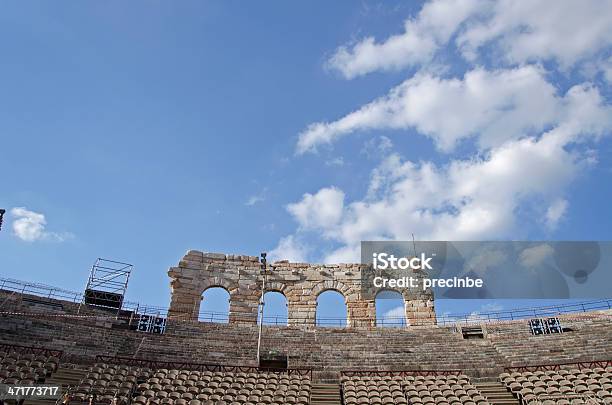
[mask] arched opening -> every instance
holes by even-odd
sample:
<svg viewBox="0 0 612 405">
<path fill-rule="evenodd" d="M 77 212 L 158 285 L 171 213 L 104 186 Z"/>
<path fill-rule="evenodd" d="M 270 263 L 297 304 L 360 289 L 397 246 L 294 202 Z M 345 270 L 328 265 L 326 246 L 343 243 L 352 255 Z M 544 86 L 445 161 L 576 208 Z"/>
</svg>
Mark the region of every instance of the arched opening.
<svg viewBox="0 0 612 405">
<path fill-rule="evenodd" d="M 287 299 L 281 292 L 275 291 L 267 291 L 264 295 L 264 308 L 263 325 L 279 325 L 286 326 L 288 322 L 288 314 Z M 261 316 L 260 312 L 258 310 L 258 323 L 260 322 Z"/>
<path fill-rule="evenodd" d="M 378 293 L 375 298 L 376 318 L 376 326 L 381 327 L 404 327 L 407 325 L 405 313 L 405 304 L 403 296 L 399 292 L 390 290 L 383 290 Z"/>
<path fill-rule="evenodd" d="M 339 292 L 335 290 L 327 290 L 318 295 L 317 299 L 316 316 L 316 326 L 339 327 L 347 327 L 347 310 L 344 296 Z"/>
<path fill-rule="evenodd" d="M 198 320 L 202 322 L 229 323 L 230 294 L 224 287 L 210 287 L 203 292 L 202 297 L 202 301 L 200 307 L 200 311 L 198 315 Z"/>
</svg>

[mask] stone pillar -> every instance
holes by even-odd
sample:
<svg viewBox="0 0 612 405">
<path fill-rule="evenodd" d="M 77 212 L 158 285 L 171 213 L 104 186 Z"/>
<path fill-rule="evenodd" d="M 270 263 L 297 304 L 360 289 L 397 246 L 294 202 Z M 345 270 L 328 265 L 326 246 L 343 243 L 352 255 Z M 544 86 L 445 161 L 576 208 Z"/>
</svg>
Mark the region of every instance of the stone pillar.
<svg viewBox="0 0 612 405">
<path fill-rule="evenodd" d="M 287 296 L 288 312 L 288 326 L 297 326 L 304 325 L 311 326 L 315 325 L 316 319 L 316 299 L 312 299 L 308 296 L 294 294 L 290 294 Z"/>
<path fill-rule="evenodd" d="M 172 288 L 171 303 L 168 312 L 168 318 L 172 319 L 189 320 L 197 320 L 198 315 L 202 298 L 199 290 L 185 286 L 181 286 L 180 280 L 173 280 L 171 284 Z"/>
<path fill-rule="evenodd" d="M 376 321 L 375 300 L 347 300 L 346 307 L 347 305 L 347 322 L 349 327 L 372 327 L 376 325 Z"/>
<path fill-rule="evenodd" d="M 436 317 L 434 307 L 433 300 L 428 300 L 416 299 L 412 300 L 406 301 L 405 308 L 406 319 L 410 327 L 411 326 L 417 326 L 436 325 Z"/>
<path fill-rule="evenodd" d="M 229 324 L 256 324 L 258 317 L 258 308 L 261 291 L 261 287 L 258 289 L 250 289 L 246 287 L 240 287 L 230 292 L 230 297 Z"/>
</svg>

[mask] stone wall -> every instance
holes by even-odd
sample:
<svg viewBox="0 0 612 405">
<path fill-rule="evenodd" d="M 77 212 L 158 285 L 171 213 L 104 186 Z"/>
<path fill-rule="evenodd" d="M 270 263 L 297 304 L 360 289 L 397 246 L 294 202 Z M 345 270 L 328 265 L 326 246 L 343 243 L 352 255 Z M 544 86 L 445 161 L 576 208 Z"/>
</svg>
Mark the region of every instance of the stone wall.
<svg viewBox="0 0 612 405">
<path fill-rule="evenodd" d="M 223 287 L 230 293 L 230 323 L 239 323 L 252 324 L 257 322 L 258 304 L 261 296 L 262 278 L 259 260 L 257 256 L 230 255 L 189 250 L 177 266 L 169 269 L 172 293 L 169 314 L 169 318 L 197 320 L 203 292 L 210 287 Z M 328 290 L 335 290 L 343 295 L 346 303 L 348 327 L 370 327 L 376 324 L 375 298 L 362 294 L 362 271 L 373 271 L 364 264 L 334 264 L 330 265 L 299 263 L 281 261 L 270 264 L 267 278 L 266 291 L 280 292 L 286 297 L 288 305 L 288 325 L 315 324 L 317 300 L 318 295 Z M 406 319 L 409 325 L 432 325 L 436 323 L 432 292 L 415 289 L 400 290 L 404 298 Z M 423 274 L 415 273 L 416 278 Z"/>
<path fill-rule="evenodd" d="M 472 377 L 489 377 L 498 375 L 506 367 L 511 366 L 603 360 L 612 359 L 612 318 L 604 312 L 561 317 L 561 324 L 569 330 L 561 334 L 537 336 L 531 335 L 527 319 L 497 324 L 483 324 L 486 338 L 465 340 L 455 328 L 438 326 L 406 328 L 336 328 L 304 326 L 263 327 L 262 352 L 274 351 L 287 354 L 289 366 L 311 368 L 316 381 L 337 379 L 339 371 L 355 369 L 400 370 L 460 369 Z M 161 335 L 138 332 L 128 328 L 129 317 L 115 319 L 115 312 L 84 306 L 76 317 L 77 304 L 39 297 L 36 304 L 23 299 L 36 297 L 0 291 L 0 301 L 3 305 L 0 315 L 0 342 L 62 350 L 67 357 L 65 361 L 86 365 L 93 364 L 97 355 L 103 355 L 185 362 L 257 366 L 258 327 L 252 324 L 224 324 L 177 320 L 171 321 L 165 334 Z"/>
</svg>

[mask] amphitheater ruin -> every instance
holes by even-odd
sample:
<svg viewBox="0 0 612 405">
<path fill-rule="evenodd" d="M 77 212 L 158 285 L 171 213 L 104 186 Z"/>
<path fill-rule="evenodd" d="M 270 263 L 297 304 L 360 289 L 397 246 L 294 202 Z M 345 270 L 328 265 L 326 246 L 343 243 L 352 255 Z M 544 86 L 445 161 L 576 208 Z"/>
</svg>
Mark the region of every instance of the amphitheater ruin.
<svg viewBox="0 0 612 405">
<path fill-rule="evenodd" d="M 281 326 L 263 325 L 260 359 L 258 353 L 257 306 L 262 293 L 260 261 L 254 256 L 207 253 L 190 250 L 169 272 L 172 299 L 166 313 L 159 315 L 165 326 L 163 333 L 138 328 L 144 316 L 143 307 L 126 307 L 118 311 L 82 303 L 82 294 L 51 288 L 33 288 L 26 282 L 0 281 L 0 384 L 58 384 L 74 404 L 99 403 L 194 405 L 327 404 L 543 404 L 612 403 L 612 301 L 608 299 L 574 312 L 533 311 L 532 317 L 555 317 L 563 327 L 553 334 L 534 334 L 527 318 L 513 319 L 475 318 L 448 324 L 435 317 L 432 292 L 410 291 L 404 294 L 407 326 L 400 328 L 376 327 L 375 302 L 360 289 L 363 264 L 320 265 L 283 262 L 271 263 L 266 290 L 284 293 L 288 303 L 288 324 Z M 326 290 L 338 290 L 346 300 L 348 324 L 344 327 L 316 327 L 316 297 Z M 229 323 L 201 322 L 198 318 L 203 292 L 212 287 L 227 288 L 231 297 Z M 275 368 L 262 367 L 261 359 L 283 358 L 287 365 Z M 25 404 L 53 404 L 54 400 L 27 400 Z"/>
<path fill-rule="evenodd" d="M 223 287 L 230 293 L 230 323 L 256 323 L 258 306 L 261 295 L 261 271 L 259 258 L 255 256 L 229 255 L 189 250 L 177 267 L 173 267 L 167 272 L 171 279 L 172 292 L 169 316 L 195 320 L 199 311 L 203 292 L 210 287 Z M 368 270 L 367 266 L 362 264 L 341 264 L 315 265 L 304 263 L 292 263 L 282 261 L 271 264 L 265 291 L 277 291 L 286 297 L 288 305 L 288 325 L 315 324 L 317 297 L 323 292 L 330 290 L 338 291 L 345 299 L 347 310 L 347 321 L 349 326 L 376 326 L 375 294 L 366 298 L 362 292 L 363 272 Z M 436 323 L 432 290 L 423 291 L 417 288 L 403 289 L 406 319 L 410 325 L 432 325 Z"/>
</svg>

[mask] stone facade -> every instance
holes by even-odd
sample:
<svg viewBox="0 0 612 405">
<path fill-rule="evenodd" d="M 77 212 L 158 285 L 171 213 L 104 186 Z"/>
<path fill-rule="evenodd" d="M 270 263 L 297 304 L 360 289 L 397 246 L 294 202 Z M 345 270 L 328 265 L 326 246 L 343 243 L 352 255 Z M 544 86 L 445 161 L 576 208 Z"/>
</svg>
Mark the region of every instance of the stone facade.
<svg viewBox="0 0 612 405">
<path fill-rule="evenodd" d="M 171 298 L 169 318 L 197 320 L 203 292 L 210 287 L 222 287 L 230 293 L 230 306 L 229 323 L 256 324 L 258 305 L 261 296 L 262 278 L 259 260 L 257 256 L 230 255 L 189 250 L 176 267 L 169 268 L 168 274 L 171 279 Z M 280 261 L 268 265 L 269 272 L 267 277 L 266 292 L 273 291 L 282 293 L 286 297 L 288 305 L 288 325 L 314 325 L 316 321 L 317 296 L 328 290 L 335 290 L 343 295 L 347 309 L 347 322 L 349 327 L 371 327 L 376 325 L 375 299 L 362 292 L 362 271 L 372 271 L 364 264 L 312 264 Z M 432 291 L 422 291 L 418 289 L 403 289 L 399 291 L 404 298 L 406 318 L 408 325 L 432 325 L 436 323 Z"/>
</svg>

